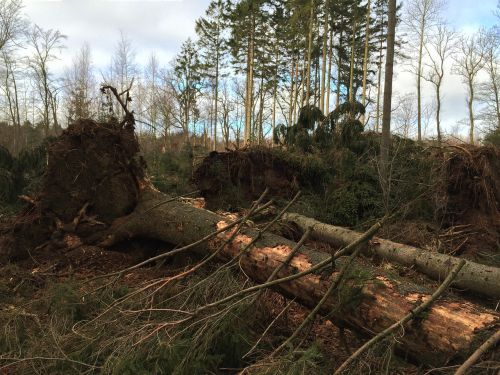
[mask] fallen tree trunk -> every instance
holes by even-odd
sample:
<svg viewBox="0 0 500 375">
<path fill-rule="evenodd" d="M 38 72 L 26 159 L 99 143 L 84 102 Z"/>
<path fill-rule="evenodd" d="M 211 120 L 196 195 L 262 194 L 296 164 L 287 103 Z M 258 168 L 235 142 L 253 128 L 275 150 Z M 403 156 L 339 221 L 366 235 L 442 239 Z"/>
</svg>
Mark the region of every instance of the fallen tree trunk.
<svg viewBox="0 0 500 375">
<path fill-rule="evenodd" d="M 443 280 L 449 272 L 461 259 L 440 253 L 431 252 L 418 248 L 393 242 L 388 240 L 378 238 L 366 246 L 368 250 L 389 261 L 398 263 L 409 267 L 413 266 L 420 272 L 436 280 Z M 500 268 L 483 265 L 471 261 L 467 261 L 455 280 L 455 286 L 496 298 L 500 298 Z M 344 246 L 360 237 L 361 233 L 341 227 L 325 224 L 313 219 L 294 213 L 286 213 L 283 218 L 288 221 L 296 224 L 300 229 L 304 230 L 308 228 L 312 229 L 311 236 L 317 239 L 338 246 Z"/>
<path fill-rule="evenodd" d="M 190 244 L 226 226 L 229 219 L 208 211 L 171 199 L 153 188 L 145 175 L 133 128 L 133 118 L 123 123 L 96 123 L 90 120 L 80 121 L 70 126 L 49 150 L 48 165 L 42 193 L 26 211 L 16 219 L 10 234 L 0 247 L 11 259 L 29 255 L 37 257 L 37 249 L 46 248 L 56 251 L 58 246 L 76 246 L 80 243 L 96 243 L 107 246 L 132 238 L 154 238 L 178 245 Z M 369 334 L 376 334 L 405 316 L 416 304 L 429 298 L 431 291 L 372 266 L 356 262 L 340 291 L 328 298 L 321 311 L 339 323 Z M 399 345 L 414 357 L 426 363 L 443 364 L 454 358 L 461 360 L 477 349 L 499 322 L 499 314 L 477 305 L 452 296 L 435 303 L 424 316 L 417 318 L 415 324 L 406 327 L 397 338 Z M 256 282 L 265 282 L 277 267 L 283 264 L 295 244 L 280 236 L 264 233 L 238 262 L 243 271 Z M 329 277 L 318 271 L 275 286 L 278 292 L 294 298 L 305 306 L 314 307 L 324 295 L 337 271 L 331 272 Z M 318 264 L 329 260 L 331 256 L 304 247 L 275 277 L 280 278 L 306 271 Z M 218 255 L 221 259 L 232 259 L 250 242 L 259 236 L 259 231 L 246 227 L 228 243 Z M 232 229 L 222 232 L 207 242 L 200 242 L 195 249 L 201 252 L 213 252 L 230 238 Z"/>
<path fill-rule="evenodd" d="M 404 349 L 413 356 L 427 363 L 442 364 L 453 358 L 465 359 L 491 331 L 499 321 L 499 314 L 453 296 L 436 302 L 419 322 L 405 329 L 398 341 Z M 332 314 L 335 320 L 359 331 L 371 334 L 379 332 L 400 319 L 416 304 L 429 298 L 432 291 L 363 264 L 356 262 L 355 271 L 351 276 L 349 296 L 343 307 L 338 295 L 332 295 L 322 309 L 323 314 Z M 207 210 L 196 208 L 176 200 L 159 205 L 167 200 L 163 194 L 147 188 L 142 194 L 138 205 L 132 214 L 117 221 L 101 244 L 107 246 L 134 237 L 149 237 L 177 244 L 189 244 L 227 225 L 227 219 Z M 252 249 L 242 256 L 240 264 L 244 272 L 257 282 L 265 282 L 275 268 L 282 264 L 293 247 L 294 243 L 274 234 L 264 233 Z M 288 282 L 277 285 L 276 290 L 290 297 L 294 297 L 307 307 L 314 307 L 328 289 L 331 280 L 316 272 Z M 303 248 L 277 276 L 281 278 L 304 271 L 329 258 L 329 254 Z M 223 250 L 218 256 L 223 259 L 230 259 L 236 256 L 242 248 L 259 234 L 256 230 L 246 227 Z M 208 242 L 197 246 L 200 251 L 214 251 L 232 234 L 229 230 L 218 235 Z M 335 277 L 338 272 L 333 272 L 330 277 Z"/>
</svg>

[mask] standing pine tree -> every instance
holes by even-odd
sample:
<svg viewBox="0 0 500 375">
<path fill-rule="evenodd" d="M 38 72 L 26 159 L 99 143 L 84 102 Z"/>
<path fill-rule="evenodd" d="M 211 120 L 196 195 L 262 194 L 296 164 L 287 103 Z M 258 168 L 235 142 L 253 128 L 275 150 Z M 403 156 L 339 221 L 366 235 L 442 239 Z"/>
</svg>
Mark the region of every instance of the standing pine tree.
<svg viewBox="0 0 500 375">
<path fill-rule="evenodd" d="M 227 48 L 227 30 L 224 20 L 229 11 L 229 4 L 224 0 L 213 0 L 209 5 L 204 16 L 196 21 L 196 31 L 199 38 L 198 43 L 201 48 L 201 57 L 203 70 L 203 74 L 210 83 L 214 100 L 213 109 L 213 150 L 216 150 L 217 140 L 218 108 L 218 96 L 220 80 Z"/>
<path fill-rule="evenodd" d="M 192 121 L 193 127 L 193 134 L 195 133 L 194 128 L 198 115 L 197 100 L 201 87 L 201 78 L 200 69 L 201 65 L 196 46 L 191 39 L 187 39 L 183 44 L 180 52 L 174 60 L 174 73 L 172 79 L 172 83 L 175 93 L 179 109 L 179 115 L 178 122 L 183 130 L 186 142 L 189 142 L 189 127 Z"/>
</svg>

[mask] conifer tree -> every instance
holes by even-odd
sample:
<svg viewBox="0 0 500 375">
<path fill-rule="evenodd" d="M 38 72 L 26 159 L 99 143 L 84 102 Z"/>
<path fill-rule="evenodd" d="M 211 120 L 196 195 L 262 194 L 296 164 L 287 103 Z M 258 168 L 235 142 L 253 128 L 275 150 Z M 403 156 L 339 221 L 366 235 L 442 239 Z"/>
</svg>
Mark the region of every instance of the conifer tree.
<svg viewBox="0 0 500 375">
<path fill-rule="evenodd" d="M 203 69 L 203 74 L 210 80 L 214 100 L 213 109 L 213 142 L 212 149 L 216 150 L 217 140 L 218 106 L 218 97 L 221 74 L 227 51 L 227 34 L 224 20 L 229 11 L 229 4 L 224 0 L 213 0 L 209 5 L 204 16 L 196 21 L 196 31 L 198 35 L 198 43 L 201 48 L 201 57 Z"/>
<path fill-rule="evenodd" d="M 184 133 L 185 141 L 189 143 L 189 127 L 192 122 L 193 126 L 193 132 L 195 134 L 194 127 L 198 114 L 197 105 L 197 100 L 201 87 L 200 61 L 196 46 L 189 37 L 183 44 L 179 53 L 175 59 L 174 64 L 174 74 L 172 83 L 174 88 L 179 109 L 179 116 L 178 121 Z"/>
</svg>

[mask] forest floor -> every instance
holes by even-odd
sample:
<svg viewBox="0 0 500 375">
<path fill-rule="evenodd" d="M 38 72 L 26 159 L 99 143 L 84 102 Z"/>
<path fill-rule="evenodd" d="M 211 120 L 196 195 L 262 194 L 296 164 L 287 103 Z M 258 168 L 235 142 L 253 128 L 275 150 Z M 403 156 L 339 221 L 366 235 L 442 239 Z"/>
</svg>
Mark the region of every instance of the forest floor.
<svg viewBox="0 0 500 375">
<path fill-rule="evenodd" d="M 111 283 L 98 280 L 87 282 L 96 276 L 120 271 L 136 264 L 152 255 L 165 250 L 160 244 L 146 241 L 137 241 L 125 246 L 117 246 L 111 250 L 92 246 L 83 246 L 68 252 L 38 254 L 26 260 L 0 266 L 0 323 L 3 329 L 0 345 L 0 353 L 24 353 L 23 360 L 0 360 L 0 373 L 5 375 L 24 374 L 68 374 L 91 373 L 134 374 L 206 374 L 210 373 L 236 374 L 254 362 L 260 365 L 247 373 L 263 374 L 330 373 L 352 354 L 366 339 L 347 329 L 339 328 L 328 319 L 320 317 L 298 338 L 305 352 L 295 358 L 280 357 L 268 362 L 262 348 L 273 347 L 292 334 L 309 313 L 308 309 L 270 290 L 261 295 L 249 315 L 243 313 L 244 322 L 232 321 L 229 330 L 236 336 L 223 346 L 217 346 L 215 353 L 202 353 L 200 358 L 193 358 L 201 363 L 176 363 L 175 359 L 165 358 L 159 353 L 134 353 L 122 347 L 128 341 L 134 326 L 125 328 L 115 321 L 121 314 L 111 313 L 103 319 L 109 332 L 103 335 L 99 331 L 104 323 L 87 327 L 88 322 L 104 313 L 128 293 L 146 286 L 159 279 L 178 274 L 199 261 L 196 257 L 175 258 L 174 262 L 166 264 L 155 264 L 129 271 Z M 362 361 L 354 373 L 418 374 L 418 366 L 395 356 L 393 347 L 379 347 Z M 175 287 L 175 293 L 187 290 L 220 266 L 216 261 Z M 235 359 L 250 350 L 253 342 L 260 338 L 262 342 L 258 350 L 244 361 Z M 125 305 L 127 309 L 144 309 L 148 304 L 142 296 Z M 231 274 L 231 282 L 241 288 L 248 284 L 248 279 Z M 310 240 L 306 245 L 331 252 L 330 245 Z M 168 308 L 182 308 L 180 303 L 172 303 Z M 227 280 L 223 280 L 219 286 L 227 287 Z M 159 322 L 159 317 L 153 318 L 148 323 Z M 221 294 L 230 294 L 229 290 Z"/>
</svg>

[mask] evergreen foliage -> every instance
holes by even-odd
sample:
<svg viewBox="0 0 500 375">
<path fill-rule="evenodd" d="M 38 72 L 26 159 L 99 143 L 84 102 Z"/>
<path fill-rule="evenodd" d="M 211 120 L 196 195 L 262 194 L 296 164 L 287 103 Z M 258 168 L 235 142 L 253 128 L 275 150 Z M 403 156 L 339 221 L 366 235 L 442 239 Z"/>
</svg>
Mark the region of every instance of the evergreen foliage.
<svg viewBox="0 0 500 375">
<path fill-rule="evenodd" d="M 363 130 L 363 126 L 359 120 L 359 116 L 365 113 L 365 108 L 358 102 L 345 102 L 340 105 L 333 111 L 325 117 L 321 110 L 318 107 L 310 105 L 302 107 L 300 111 L 297 123 L 289 127 L 281 124 L 276 127 L 273 138 L 275 143 L 292 147 L 296 147 L 305 152 L 312 152 L 315 148 L 323 151 L 327 151 L 333 147 L 351 147 L 352 149 L 359 148 L 360 135 Z"/>
<path fill-rule="evenodd" d="M 0 202 L 9 203 L 16 203 L 18 195 L 23 194 L 31 195 L 37 192 L 46 164 L 47 152 L 48 147 L 54 138 L 48 138 L 35 148 L 22 150 L 17 156 L 13 156 L 5 147 L 0 146 Z"/>
</svg>

